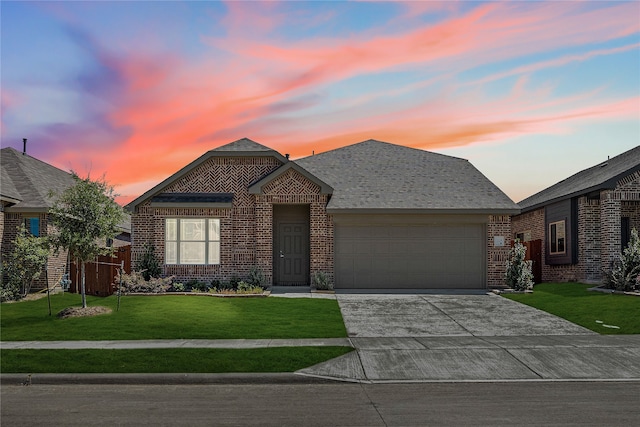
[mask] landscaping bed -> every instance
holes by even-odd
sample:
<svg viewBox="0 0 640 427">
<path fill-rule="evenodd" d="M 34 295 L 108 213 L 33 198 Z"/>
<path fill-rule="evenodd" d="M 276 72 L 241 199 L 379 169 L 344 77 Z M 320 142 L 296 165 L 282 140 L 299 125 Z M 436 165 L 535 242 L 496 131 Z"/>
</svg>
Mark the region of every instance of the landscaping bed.
<svg viewBox="0 0 640 427">
<path fill-rule="evenodd" d="M 502 294 L 502 296 L 528 305 L 558 316 L 596 332 L 603 334 L 640 334 L 640 299 L 634 296 L 614 293 L 591 292 L 592 285 L 577 283 L 544 283 L 535 285 L 533 294 Z"/>
</svg>

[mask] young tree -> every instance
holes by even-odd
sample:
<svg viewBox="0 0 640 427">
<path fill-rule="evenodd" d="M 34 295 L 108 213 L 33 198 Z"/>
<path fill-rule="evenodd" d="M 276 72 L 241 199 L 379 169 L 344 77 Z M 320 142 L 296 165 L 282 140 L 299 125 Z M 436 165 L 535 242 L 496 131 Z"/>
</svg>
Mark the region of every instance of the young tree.
<svg viewBox="0 0 640 427">
<path fill-rule="evenodd" d="M 85 263 L 100 255 L 113 254 L 113 248 L 105 247 L 106 239 L 113 239 L 118 234 L 118 226 L 123 219 L 124 215 L 123 209 L 114 201 L 115 196 L 113 187 L 107 184 L 104 178 L 94 181 L 88 177 L 83 179 L 73 172 L 75 184 L 58 196 L 49 212 L 55 229 L 51 235 L 51 240 L 54 247 L 68 250 L 71 257 L 81 263 L 81 289 L 82 307 L 86 309 L 85 278 Z"/>
<path fill-rule="evenodd" d="M 20 289 L 19 293 L 16 297 L 24 297 L 29 293 L 32 283 L 40 277 L 46 265 L 49 254 L 49 247 L 46 238 L 33 236 L 23 225 L 18 228 L 18 232 L 16 238 L 13 242 L 13 250 L 9 257 L 7 268 L 9 287 L 13 286 Z"/>
<path fill-rule="evenodd" d="M 159 262 L 155 255 L 155 247 L 152 242 L 148 242 L 143 245 L 143 253 L 136 263 L 135 270 L 142 273 L 144 280 L 148 281 L 152 278 L 156 278 L 160 277 L 162 270 Z"/>
</svg>

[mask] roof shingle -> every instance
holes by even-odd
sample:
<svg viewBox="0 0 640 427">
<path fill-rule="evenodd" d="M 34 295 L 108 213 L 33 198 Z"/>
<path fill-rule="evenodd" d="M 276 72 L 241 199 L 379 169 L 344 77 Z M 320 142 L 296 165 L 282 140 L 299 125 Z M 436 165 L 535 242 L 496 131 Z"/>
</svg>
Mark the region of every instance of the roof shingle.
<svg viewBox="0 0 640 427">
<path fill-rule="evenodd" d="M 477 211 L 515 213 L 519 212 L 518 206 L 487 178 L 466 160 L 444 155 L 373 140 L 366 141 L 294 161 L 334 188 L 334 192 L 327 207 L 329 211 L 366 210 L 372 209 L 462 211 Z"/>
</svg>

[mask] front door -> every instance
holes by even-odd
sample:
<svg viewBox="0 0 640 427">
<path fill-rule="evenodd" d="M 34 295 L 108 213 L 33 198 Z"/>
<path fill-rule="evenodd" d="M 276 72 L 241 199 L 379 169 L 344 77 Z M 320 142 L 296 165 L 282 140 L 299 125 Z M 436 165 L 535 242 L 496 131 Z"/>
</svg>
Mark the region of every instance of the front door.
<svg viewBox="0 0 640 427">
<path fill-rule="evenodd" d="M 309 234 L 308 227 L 306 222 L 282 222 L 278 224 L 277 235 L 277 245 L 275 253 L 277 269 L 276 284 L 281 285 L 308 285 L 309 265 L 309 243 L 308 238 Z"/>
</svg>

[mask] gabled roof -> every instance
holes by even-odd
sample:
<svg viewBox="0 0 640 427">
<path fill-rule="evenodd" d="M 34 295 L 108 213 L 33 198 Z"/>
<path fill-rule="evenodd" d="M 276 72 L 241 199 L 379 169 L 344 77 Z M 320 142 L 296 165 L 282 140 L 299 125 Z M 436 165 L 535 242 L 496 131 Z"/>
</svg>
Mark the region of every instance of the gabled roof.
<svg viewBox="0 0 640 427">
<path fill-rule="evenodd" d="M 270 148 L 257 143 L 247 138 L 243 138 L 209 151 L 204 154 L 163 181 L 125 206 L 129 211 L 133 211 L 137 205 L 158 194 L 169 185 L 177 181 L 201 165 L 212 157 L 274 157 L 285 164 L 289 160 L 276 151 Z"/>
<path fill-rule="evenodd" d="M 294 161 L 319 179 L 333 187 L 334 191 L 327 208 L 330 213 L 365 212 L 388 212 L 478 213 L 519 213 L 519 207 L 487 178 L 466 160 L 458 158 L 373 140 L 362 142 Z"/>
<path fill-rule="evenodd" d="M 23 212 L 45 211 L 53 205 L 53 199 L 48 195 L 52 191 L 59 194 L 75 184 L 71 174 L 9 147 L 0 150 L 1 179 L 0 188 L 0 197 L 7 206 L 6 211 Z"/>
<path fill-rule="evenodd" d="M 523 200 L 519 204 L 524 212 L 530 211 L 551 203 L 606 189 L 612 189 L 616 187 L 617 183 L 621 178 L 640 170 L 640 145 L 606 161 L 577 173 L 564 180 L 557 183 Z"/>
<path fill-rule="evenodd" d="M 263 187 L 285 173 L 289 170 L 292 169 L 299 173 L 306 178 L 320 187 L 320 194 L 331 194 L 333 190 L 332 187 L 316 177 L 294 162 L 288 162 L 268 175 L 249 186 L 249 194 L 260 194 Z"/>
</svg>

